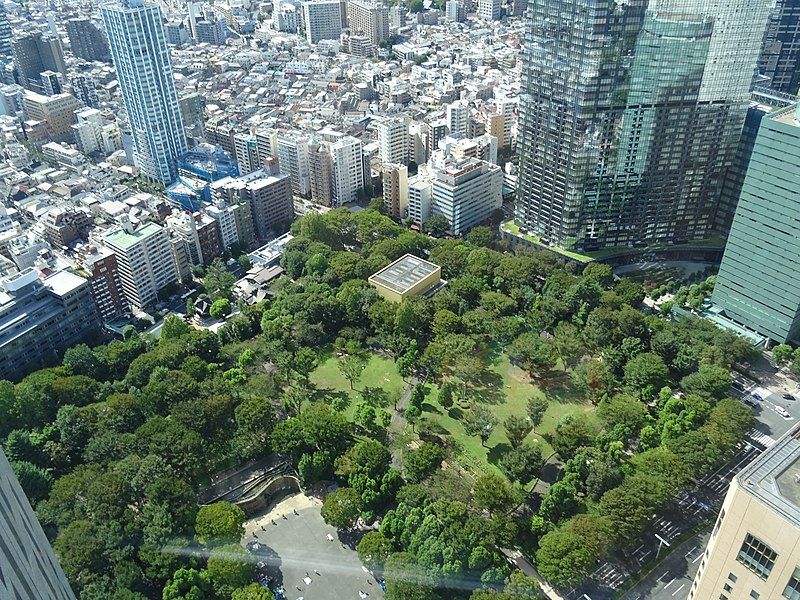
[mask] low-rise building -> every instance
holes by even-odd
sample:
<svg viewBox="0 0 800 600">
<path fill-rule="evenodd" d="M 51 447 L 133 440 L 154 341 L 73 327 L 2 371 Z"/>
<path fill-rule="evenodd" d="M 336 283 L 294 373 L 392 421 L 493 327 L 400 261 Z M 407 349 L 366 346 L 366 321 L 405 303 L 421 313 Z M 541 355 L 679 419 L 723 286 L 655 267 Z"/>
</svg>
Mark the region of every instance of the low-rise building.
<svg viewBox="0 0 800 600">
<path fill-rule="evenodd" d="M 375 287 L 379 295 L 392 302 L 400 302 L 406 298 L 414 296 L 421 296 L 433 293 L 443 284 L 440 266 L 410 254 L 406 254 L 395 261 L 369 277 L 368 281 Z"/>
</svg>

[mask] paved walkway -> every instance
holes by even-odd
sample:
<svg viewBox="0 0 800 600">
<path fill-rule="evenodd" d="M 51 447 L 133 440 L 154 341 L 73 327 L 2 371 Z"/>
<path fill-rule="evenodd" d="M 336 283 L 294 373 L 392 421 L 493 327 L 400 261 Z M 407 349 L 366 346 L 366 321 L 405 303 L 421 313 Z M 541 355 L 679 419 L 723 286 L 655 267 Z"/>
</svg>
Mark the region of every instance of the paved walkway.
<svg viewBox="0 0 800 600">
<path fill-rule="evenodd" d="M 354 540 L 341 538 L 336 529 L 324 523 L 320 513 L 322 503 L 318 500 L 301 494 L 295 494 L 274 505 L 268 512 L 246 522 L 243 545 L 258 541 L 261 547 L 253 552 L 254 560 L 264 563 L 263 570 L 283 585 L 288 599 L 295 600 L 301 597 L 307 600 L 361 600 L 359 592 L 367 593 L 366 600 L 382 600 L 385 596 L 376 581 L 362 565 L 354 549 Z"/>
</svg>

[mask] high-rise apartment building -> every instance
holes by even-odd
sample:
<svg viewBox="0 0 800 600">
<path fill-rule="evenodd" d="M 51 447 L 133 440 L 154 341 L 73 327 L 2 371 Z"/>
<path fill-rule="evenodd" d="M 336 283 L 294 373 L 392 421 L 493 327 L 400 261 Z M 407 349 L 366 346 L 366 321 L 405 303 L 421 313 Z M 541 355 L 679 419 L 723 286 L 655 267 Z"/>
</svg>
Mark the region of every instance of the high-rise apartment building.
<svg viewBox="0 0 800 600">
<path fill-rule="evenodd" d="M 292 190 L 296 195 L 307 196 L 310 192 L 309 151 L 309 137 L 296 132 L 280 132 L 277 136 L 277 143 L 278 157 L 281 171 L 290 176 Z"/>
<path fill-rule="evenodd" d="M 65 76 L 67 72 L 62 49 L 59 39 L 50 33 L 32 32 L 21 35 L 13 40 L 12 47 L 13 58 L 17 81 L 22 86 L 35 91 L 41 91 L 41 73 L 45 71 L 56 71 Z"/>
<path fill-rule="evenodd" d="M 66 271 L 60 271 L 42 279 L 34 268 L 28 268 L 0 282 L 0 379 L 19 380 L 32 370 L 53 364 L 57 361 L 59 353 L 84 340 L 99 329 L 98 317 L 87 280 Z M 0 593 L 3 589 L 4 581 L 0 577 Z M 2 544 L 0 544 L 0 561 L 3 557 Z M 0 519 L 0 532 L 4 521 Z M 0 514 L 2 514 L 2 502 L 0 502 Z"/>
<path fill-rule="evenodd" d="M 730 600 L 799 600 L 800 594 L 800 484 L 800 426 L 795 425 L 790 431 L 740 472 L 732 481 L 688 596 L 689 600 L 725 599 Z"/>
<path fill-rule="evenodd" d="M 72 88 L 74 96 L 86 106 L 92 108 L 99 108 L 100 104 L 96 89 L 96 84 L 93 78 L 88 75 L 74 75 L 70 80 L 70 84 Z"/>
<path fill-rule="evenodd" d="M 33 600 L 76 600 L 74 595 L 47 538 L 4 453 L 0 448 L 0 541 L 0 598 L 12 600 L 18 599 Z"/>
<path fill-rule="evenodd" d="M 408 120 L 404 117 L 387 117 L 377 123 L 377 135 L 379 147 L 379 154 L 381 162 L 385 164 L 407 164 L 408 144 L 409 139 L 408 130 Z"/>
<path fill-rule="evenodd" d="M 721 185 L 736 150 L 749 99 L 749 90 L 772 0 L 734 0 L 716 3 L 700 0 L 678 4 L 667 0 L 619 5 L 592 0 L 530 0 L 528 14 L 519 116 L 519 178 L 515 219 L 550 244 L 587 250 L 654 243 L 680 243 L 712 236 Z"/>
<path fill-rule="evenodd" d="M 157 4 L 147 4 L 142 0 L 122 0 L 118 2 L 103 4 L 100 8 L 107 34 L 134 141 L 134 162 L 146 177 L 167 184 L 173 181 L 177 175 L 176 158 L 186 150 L 187 146 L 160 9 Z"/>
<path fill-rule="evenodd" d="M 501 17 L 501 4 L 500 0 L 478 0 L 478 9 L 477 13 L 479 18 L 486 20 L 499 20 Z"/>
<path fill-rule="evenodd" d="M 72 126 L 72 131 L 79 150 L 86 155 L 97 153 L 106 156 L 121 148 L 121 143 L 119 129 L 115 122 L 103 120 L 100 110 L 93 108 L 84 108 L 75 112 L 77 123 Z"/>
<path fill-rule="evenodd" d="M 364 188 L 364 177 L 362 155 L 362 144 L 360 140 L 351 136 L 345 136 L 330 145 L 330 149 L 332 161 L 333 183 L 332 189 L 333 205 L 338 206 L 357 200 L 358 191 Z"/>
<path fill-rule="evenodd" d="M 464 100 L 457 100 L 447 105 L 446 110 L 446 117 L 451 137 L 459 138 L 466 138 L 468 135 L 468 130 L 470 114 L 469 104 Z"/>
<path fill-rule="evenodd" d="M 110 60 L 109 48 L 104 34 L 89 18 L 74 18 L 66 20 L 65 25 L 72 53 L 77 57 L 90 61 L 105 61 Z"/>
<path fill-rule="evenodd" d="M 350 30 L 352 34 L 367 36 L 376 47 L 389 38 L 389 6 L 370 0 L 349 0 L 347 6 Z"/>
<path fill-rule="evenodd" d="M 145 224 L 135 228 L 127 217 L 123 215 L 120 226 L 102 236 L 102 243 L 116 254 L 118 263 L 121 286 L 127 301 L 133 308 L 141 310 L 156 302 L 158 290 L 178 281 L 177 272 L 170 248 L 169 236 L 166 229 L 154 223 Z"/>
<path fill-rule="evenodd" d="M 770 78 L 770 86 L 777 91 L 794 95 L 800 90 L 800 0 L 778 0 L 768 22 L 763 48 L 759 62 L 759 67 L 762 74 Z"/>
<path fill-rule="evenodd" d="M 800 280 L 798 276 L 798 258 L 800 254 L 800 138 L 800 104 L 763 116 L 761 122 L 712 297 L 712 301 L 724 316 L 779 343 L 800 341 Z"/>
<path fill-rule="evenodd" d="M 406 217 L 408 210 L 409 183 L 408 176 L 408 169 L 406 165 L 388 164 L 383 166 L 382 176 L 384 205 L 388 215 L 396 219 L 401 219 Z"/>
<path fill-rule="evenodd" d="M 270 240 L 278 226 L 294 219 L 294 209 L 292 193 L 292 182 L 289 175 L 282 173 L 270 173 L 264 170 L 260 170 L 235 178 L 224 178 L 211 184 L 212 196 L 215 200 L 223 200 L 230 203 L 246 203 L 250 208 L 253 228 L 256 236 L 262 240 Z M 241 229 L 237 220 L 237 229 L 240 239 L 248 234 Z"/>
<path fill-rule="evenodd" d="M 312 201 L 323 206 L 332 206 L 333 200 L 333 192 L 332 188 L 333 178 L 333 164 L 329 144 L 325 143 L 309 144 L 309 167 L 311 195 Z"/>
<path fill-rule="evenodd" d="M 446 3 L 446 18 L 451 21 L 456 22 L 465 22 L 467 13 L 466 8 L 461 0 L 448 0 Z"/>
<path fill-rule="evenodd" d="M 12 56 L 12 47 L 13 33 L 5 9 L 0 9 L 0 57 L 6 58 L 6 59 Z"/>
<path fill-rule="evenodd" d="M 342 28 L 341 4 L 339 0 L 310 0 L 302 4 L 302 20 L 306 39 L 310 44 L 315 44 L 321 40 L 330 39 L 339 39 Z"/>
<path fill-rule="evenodd" d="M 92 296 L 102 321 L 106 322 L 114 319 L 124 312 L 127 307 L 127 302 L 122 290 L 117 259 L 116 255 L 108 248 L 90 244 L 78 248 L 80 262 L 84 270 L 89 273 Z"/>
</svg>

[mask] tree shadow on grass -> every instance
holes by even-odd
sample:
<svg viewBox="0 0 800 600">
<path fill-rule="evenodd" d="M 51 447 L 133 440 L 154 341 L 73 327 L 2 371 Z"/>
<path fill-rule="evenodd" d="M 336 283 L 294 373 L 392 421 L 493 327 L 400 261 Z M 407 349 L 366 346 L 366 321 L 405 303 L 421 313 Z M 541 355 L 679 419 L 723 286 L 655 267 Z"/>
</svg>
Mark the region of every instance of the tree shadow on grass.
<svg viewBox="0 0 800 600">
<path fill-rule="evenodd" d="M 574 386 L 567 376 L 560 378 L 549 379 L 546 384 L 542 384 L 542 388 L 545 392 L 548 399 L 564 404 L 585 404 L 589 402 L 581 393 L 579 389 Z"/>
<path fill-rule="evenodd" d="M 497 465 L 498 461 L 507 453 L 512 449 L 510 445 L 506 443 L 502 442 L 488 449 L 487 458 L 488 462 L 494 465 Z"/>
<path fill-rule="evenodd" d="M 442 410 L 434 404 L 427 402 L 422 403 L 422 411 L 436 414 L 441 415 L 443 414 Z"/>
</svg>

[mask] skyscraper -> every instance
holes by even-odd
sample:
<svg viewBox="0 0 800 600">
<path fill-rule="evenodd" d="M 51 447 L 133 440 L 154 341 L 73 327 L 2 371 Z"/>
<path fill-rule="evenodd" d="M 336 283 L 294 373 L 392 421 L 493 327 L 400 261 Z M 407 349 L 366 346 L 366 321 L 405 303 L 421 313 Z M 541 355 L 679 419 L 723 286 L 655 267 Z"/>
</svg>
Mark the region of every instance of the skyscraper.
<svg viewBox="0 0 800 600">
<path fill-rule="evenodd" d="M 759 67 L 762 73 L 771 79 L 771 88 L 789 94 L 796 94 L 800 88 L 800 0 L 778 0 L 777 4 L 770 17 L 764 39 L 764 45 L 759 62 Z"/>
<path fill-rule="evenodd" d="M 748 104 L 749 90 L 771 4 L 770 0 L 664 0 L 648 3 L 641 0 L 621 4 L 600 0 L 532 0 L 529 4 L 529 21 L 526 35 L 519 122 L 519 186 L 516 219 L 548 243 L 587 250 L 654 243 L 676 243 L 706 238 L 711 235 L 722 181 L 735 152 Z"/>
<path fill-rule="evenodd" d="M 168 184 L 177 176 L 176 157 L 186 151 L 187 146 L 160 9 L 157 4 L 147 4 L 142 0 L 123 0 L 101 5 L 101 13 L 109 40 L 110 48 L 131 127 L 135 149 L 134 161 L 146 177 Z"/>
<path fill-rule="evenodd" d="M 712 301 L 724 316 L 778 342 L 800 342 L 800 281 L 798 277 L 798 258 L 800 254 L 800 134 L 800 104 L 763 116 L 760 126 L 712 297 Z"/>
<path fill-rule="evenodd" d="M 6 457 L 0 448 L 0 575 L 0 598 L 9 599 L 23 598 L 31 600 L 76 600 L 74 595 L 27 498 L 18 482 Z"/>
</svg>

